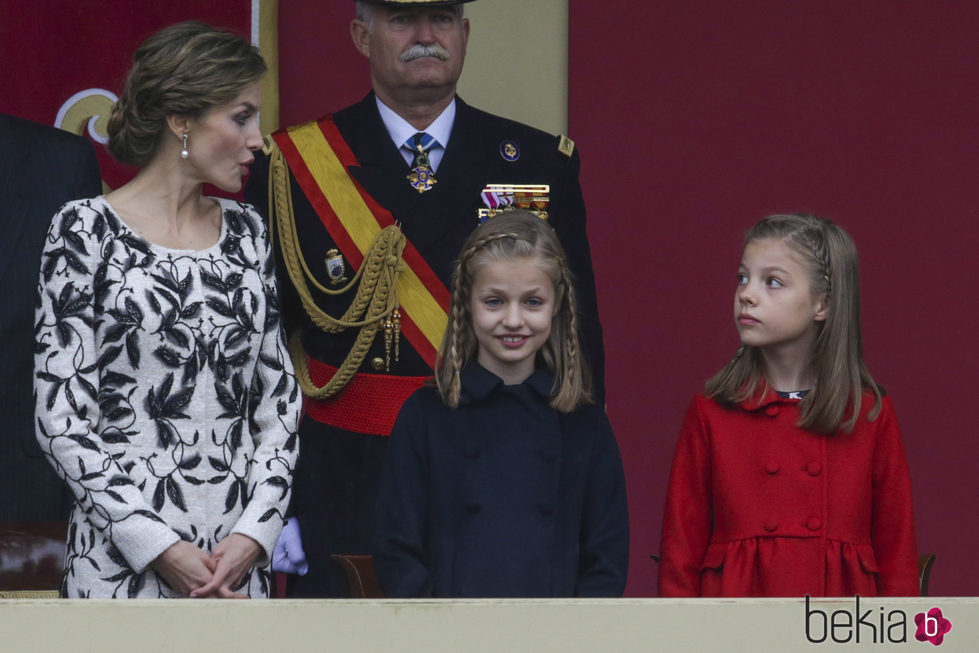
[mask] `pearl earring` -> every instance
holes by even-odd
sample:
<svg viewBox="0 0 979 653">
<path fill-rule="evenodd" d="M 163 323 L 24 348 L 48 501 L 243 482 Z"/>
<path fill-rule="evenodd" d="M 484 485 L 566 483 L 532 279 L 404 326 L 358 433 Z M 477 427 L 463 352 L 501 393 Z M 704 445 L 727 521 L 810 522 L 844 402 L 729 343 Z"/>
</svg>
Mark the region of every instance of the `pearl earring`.
<svg viewBox="0 0 979 653">
<path fill-rule="evenodd" d="M 185 131 L 183 134 L 182 149 L 179 156 L 183 159 L 187 159 L 189 157 L 188 140 L 188 135 Z"/>
</svg>

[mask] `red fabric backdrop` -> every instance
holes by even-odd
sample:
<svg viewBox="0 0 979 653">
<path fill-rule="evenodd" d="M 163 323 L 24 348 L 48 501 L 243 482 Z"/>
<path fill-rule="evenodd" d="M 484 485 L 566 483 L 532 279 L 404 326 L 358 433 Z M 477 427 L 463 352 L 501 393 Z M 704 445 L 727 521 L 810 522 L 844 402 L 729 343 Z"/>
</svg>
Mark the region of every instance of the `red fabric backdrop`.
<svg viewBox="0 0 979 653">
<path fill-rule="evenodd" d="M 912 476 L 920 550 L 939 554 L 930 583 L 933 596 L 979 594 L 976 440 L 975 395 L 979 350 L 973 327 L 979 318 L 976 255 L 979 152 L 974 108 L 979 97 L 979 6 L 969 1 L 895 2 L 884 0 L 757 0 L 735 3 L 713 0 L 645 4 L 641 10 L 615 9 L 594 0 L 570 0 L 570 132 L 583 152 L 583 180 L 608 350 L 608 408 L 626 458 L 634 547 L 628 592 L 644 596 L 654 591 L 656 570 L 647 555 L 658 549 L 662 506 L 673 446 L 687 401 L 736 349 L 731 303 L 742 232 L 755 221 L 772 212 L 813 211 L 840 222 L 856 240 L 861 256 L 865 350 L 871 371 L 893 396 L 904 435 Z"/>
<path fill-rule="evenodd" d="M 366 59 L 355 50 L 349 32 L 349 25 L 354 13 L 352 2 L 345 1 L 324 3 L 313 0 L 299 0 L 279 3 L 280 100 L 280 120 L 282 127 L 315 119 L 360 100 L 370 90 L 369 71 Z"/>
<path fill-rule="evenodd" d="M 50 125 L 54 124 L 60 107 L 76 93 L 89 89 L 104 89 L 119 94 L 135 48 L 151 33 L 169 24 L 192 19 L 231 29 L 249 37 L 251 29 L 251 0 L 235 0 L 216 3 L 205 0 L 169 0 L 165 2 L 133 2 L 129 0 L 108 0 L 98 3 L 37 0 L 33 2 L 5 2 L 0 19 L 0 78 L 3 90 L 0 94 L 0 111 Z M 115 162 L 103 147 L 97 147 L 104 180 L 112 187 L 119 187 L 135 172 Z"/>
</svg>

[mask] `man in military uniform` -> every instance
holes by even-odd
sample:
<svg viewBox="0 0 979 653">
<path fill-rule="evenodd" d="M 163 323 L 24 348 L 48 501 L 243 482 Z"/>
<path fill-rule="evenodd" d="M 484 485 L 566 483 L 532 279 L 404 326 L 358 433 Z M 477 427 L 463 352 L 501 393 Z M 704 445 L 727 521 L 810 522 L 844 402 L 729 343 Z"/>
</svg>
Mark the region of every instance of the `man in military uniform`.
<svg viewBox="0 0 979 653">
<path fill-rule="evenodd" d="M 448 310 L 450 275 L 461 244 L 477 225 L 477 210 L 514 199 L 506 194 L 482 193 L 488 185 L 530 185 L 550 187 L 546 213 L 564 245 L 576 281 L 586 359 L 593 373 L 595 399 L 603 402 L 603 347 L 578 173 L 580 163 L 571 141 L 472 108 L 456 96 L 456 84 L 462 70 L 470 27 L 461 6 L 470 0 L 358 0 L 350 31 L 357 49 L 369 59 L 372 90 L 362 101 L 321 120 L 275 133 L 275 144 L 255 163 L 245 198 L 269 216 L 278 250 L 284 306 L 294 359 L 308 360 L 308 368 L 296 370 L 309 400 L 301 429 L 301 454 L 295 476 L 292 519 L 276 549 L 281 568 L 300 568 L 309 574 L 289 578 L 291 596 L 338 596 L 346 591 L 340 573 L 328 560 L 331 553 L 369 553 L 376 487 L 387 438 L 402 402 L 430 376 Z M 276 191 L 268 197 L 270 174 Z"/>
</svg>

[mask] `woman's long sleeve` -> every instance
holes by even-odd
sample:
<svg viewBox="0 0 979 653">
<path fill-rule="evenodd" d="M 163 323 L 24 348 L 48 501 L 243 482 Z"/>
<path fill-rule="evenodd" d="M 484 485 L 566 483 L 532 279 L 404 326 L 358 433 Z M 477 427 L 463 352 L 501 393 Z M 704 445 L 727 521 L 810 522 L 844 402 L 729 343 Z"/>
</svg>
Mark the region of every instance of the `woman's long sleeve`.
<svg viewBox="0 0 979 653">
<path fill-rule="evenodd" d="M 129 436 L 122 428 L 97 430 L 104 409 L 111 412 L 129 410 L 104 390 L 118 380 L 105 367 L 118 357 L 130 355 L 133 345 L 128 341 L 96 343 L 96 323 L 105 316 L 96 313 L 96 295 L 102 291 L 106 272 L 98 223 L 80 217 L 77 205 L 69 204 L 56 215 L 48 232 L 43 249 L 35 325 L 35 400 L 36 434 L 42 450 L 83 507 L 90 525 L 103 531 L 137 574 L 180 537 L 163 521 L 128 474 L 129 469 L 119 464 L 106 445 L 126 442 Z M 144 318 L 140 307 L 130 300 L 125 302 L 118 317 L 123 322 L 136 324 Z"/>
<path fill-rule="evenodd" d="M 254 368 L 249 395 L 249 425 L 255 446 L 254 457 L 249 463 L 247 484 L 250 500 L 232 530 L 250 537 L 261 545 L 264 553 L 258 562 L 261 566 L 269 560 L 284 521 L 292 488 L 292 475 L 298 452 L 298 424 L 302 401 L 285 341 L 280 315 L 272 250 L 267 247 L 261 264 L 265 291 L 265 313 L 258 361 Z M 268 245 L 267 237 L 262 241 Z"/>
</svg>

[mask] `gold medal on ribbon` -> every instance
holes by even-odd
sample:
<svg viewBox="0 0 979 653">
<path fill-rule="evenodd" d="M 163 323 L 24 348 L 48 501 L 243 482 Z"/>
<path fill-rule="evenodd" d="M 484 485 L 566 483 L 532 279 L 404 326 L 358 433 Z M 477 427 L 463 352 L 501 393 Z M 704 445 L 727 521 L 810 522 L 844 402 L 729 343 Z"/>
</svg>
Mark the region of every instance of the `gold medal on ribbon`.
<svg viewBox="0 0 979 653">
<path fill-rule="evenodd" d="M 416 189 L 419 193 L 423 193 L 431 189 L 437 181 L 433 171 L 430 166 L 428 155 L 424 150 L 421 145 L 418 145 L 411 171 L 408 175 L 407 178 L 412 187 Z"/>
</svg>

